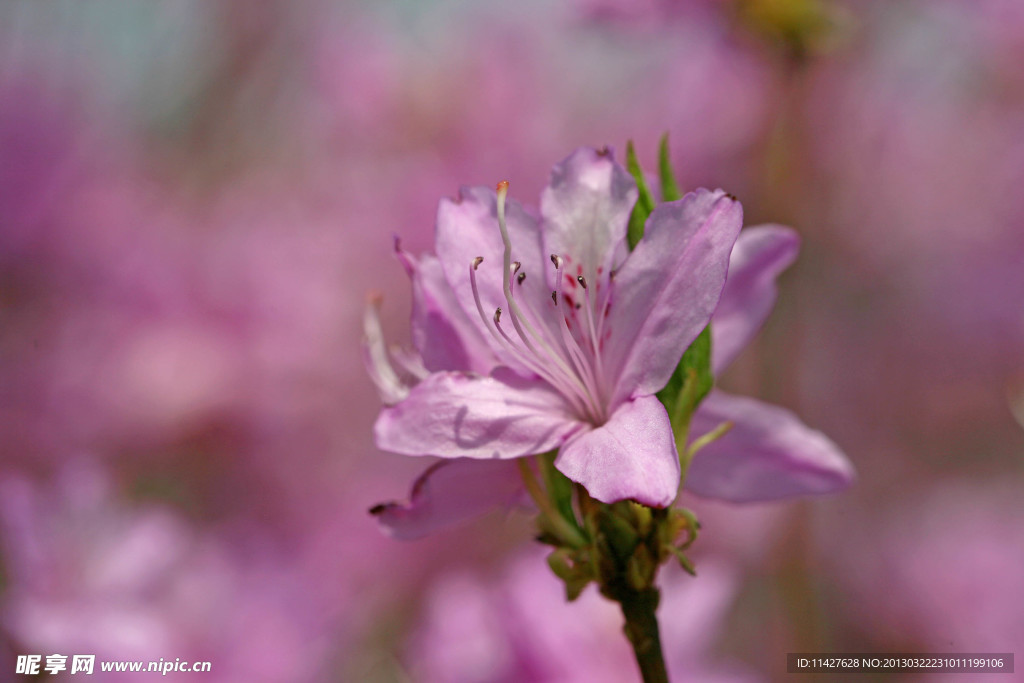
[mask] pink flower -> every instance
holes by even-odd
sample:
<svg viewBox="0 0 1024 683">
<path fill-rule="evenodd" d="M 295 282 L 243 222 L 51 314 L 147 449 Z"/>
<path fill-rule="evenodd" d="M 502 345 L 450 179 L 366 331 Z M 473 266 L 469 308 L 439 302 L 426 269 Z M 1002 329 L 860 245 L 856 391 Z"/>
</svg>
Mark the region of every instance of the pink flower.
<svg viewBox="0 0 1024 683">
<path fill-rule="evenodd" d="M 420 356 L 386 352 L 373 308 L 367 318 L 368 366 L 387 404 L 375 426 L 378 447 L 405 455 L 432 455 L 452 459 L 431 469 L 414 487 L 411 506 L 387 505 L 374 508 L 384 526 L 399 536 L 413 536 L 521 496 L 518 477 L 508 460 L 558 449 L 557 468 L 603 503 L 631 499 L 651 506 L 666 507 L 677 497 L 681 468 L 669 416 L 655 393 L 666 385 L 685 350 L 720 309 L 714 334 L 716 371 L 726 365 L 755 331 L 775 300 L 774 278 L 794 257 L 798 239 L 788 228 L 766 227 L 749 230 L 737 244 L 743 217 L 739 202 L 723 191 L 701 190 L 657 207 L 647 221 L 644 237 L 630 253 L 626 241 L 627 222 L 638 194 L 633 179 L 607 152 L 582 148 L 554 167 L 551 182 L 542 195 L 539 215 L 505 198 L 506 184 L 496 193 L 478 188 L 462 190 L 459 199 L 441 201 L 437 221 L 436 254 L 415 258 L 398 250 L 414 284 L 413 340 Z M 693 464 L 687 483 L 697 493 L 734 500 L 759 500 L 840 489 L 851 481 L 852 469 L 837 448 L 821 435 L 805 428 L 787 411 L 714 392 L 694 419 L 697 435 L 731 419 L 736 424 L 728 438 L 712 445 Z M 732 296 L 720 302 L 732 259 Z"/>
<path fill-rule="evenodd" d="M 981 478 L 969 482 L 953 479 L 912 490 L 902 489 L 898 498 L 869 501 L 870 507 L 831 526 L 825 545 L 826 566 L 836 577 L 846 621 L 868 643 L 881 649 L 895 643 L 923 651 L 959 651 L 982 646 L 990 652 L 1011 652 L 1024 642 L 1024 613 L 1019 609 L 1024 596 L 1021 569 L 1024 564 L 1024 514 L 1019 479 L 1007 477 L 1005 481 Z M 873 551 L 862 552 L 868 543 Z"/>
<path fill-rule="evenodd" d="M 0 627 L 28 653 L 95 653 L 99 660 L 211 661 L 219 680 L 272 681 L 323 681 L 320 674 L 334 650 L 349 645 L 341 630 L 337 602 L 325 599 L 303 547 L 283 558 L 264 551 L 268 539 L 254 526 L 243 532 L 205 532 L 192 526 L 171 508 L 149 503 L 133 505 L 121 499 L 109 473 L 88 460 L 71 459 L 49 486 L 16 474 L 0 476 L 0 529 L 7 576 L 4 595 L 0 605 Z M 127 676 L 118 680 L 146 680 L 148 675 Z"/>
<path fill-rule="evenodd" d="M 498 572 L 488 576 L 466 570 L 447 572 L 427 590 L 423 613 L 409 637 L 403 659 L 413 680 L 440 683 L 489 683 L 510 681 L 540 683 L 562 683 L 637 680 L 636 665 L 627 642 L 622 638 L 622 617 L 619 608 L 591 587 L 571 604 L 564 600 L 564 586 L 548 569 L 539 546 L 509 559 Z M 739 589 L 741 576 L 734 566 L 717 556 L 702 558 L 700 581 L 693 581 L 678 568 L 662 573 L 662 610 L 674 618 L 664 620 L 662 631 L 667 667 L 674 680 L 729 682 L 762 680 L 758 675 L 715 655 L 715 648 Z"/>
</svg>

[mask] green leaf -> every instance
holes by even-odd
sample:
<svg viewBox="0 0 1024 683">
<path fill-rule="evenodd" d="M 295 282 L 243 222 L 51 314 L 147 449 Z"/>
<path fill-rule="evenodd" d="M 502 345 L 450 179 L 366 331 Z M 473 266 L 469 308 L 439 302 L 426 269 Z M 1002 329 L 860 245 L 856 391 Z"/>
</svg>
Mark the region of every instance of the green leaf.
<svg viewBox="0 0 1024 683">
<path fill-rule="evenodd" d="M 537 457 L 543 479 L 546 492 L 553 504 L 555 511 L 574 527 L 582 533 L 580 526 L 572 506 L 573 483 L 554 467 L 555 451 Z"/>
<path fill-rule="evenodd" d="M 697 575 L 695 567 L 692 561 L 684 553 L 681 549 L 672 547 L 670 551 L 674 554 L 683 570 L 695 577 Z"/>
<path fill-rule="evenodd" d="M 679 188 L 671 165 L 669 149 L 669 135 L 667 132 L 661 137 L 659 148 L 659 171 L 662 197 L 662 201 L 668 202 L 677 200 L 682 198 L 683 194 Z"/>
<path fill-rule="evenodd" d="M 590 579 L 581 578 L 565 582 L 566 588 L 566 598 L 567 602 L 573 602 L 579 597 L 590 582 Z"/>
<path fill-rule="evenodd" d="M 630 216 L 627 237 L 630 250 L 634 248 L 643 236 L 646 220 L 655 207 L 655 201 L 648 187 L 641 168 L 637 159 L 633 142 L 628 140 L 626 150 L 626 162 L 628 170 L 636 182 L 639 194 L 638 199 Z"/>
<path fill-rule="evenodd" d="M 599 533 L 603 535 L 608 544 L 611 555 L 617 563 L 624 563 L 632 554 L 640 541 L 633 526 L 625 519 L 615 512 L 614 506 L 603 506 L 598 514 Z"/>
<path fill-rule="evenodd" d="M 668 410 L 674 428 L 689 424 L 689 418 L 714 385 L 714 379 L 711 369 L 711 332 L 709 324 L 688 347 L 675 371 L 664 388 L 657 395 Z"/>
<path fill-rule="evenodd" d="M 587 585 L 592 581 L 593 577 L 586 564 L 582 564 L 575 558 L 571 552 L 565 549 L 559 549 L 551 553 L 547 558 L 548 565 L 556 576 L 564 582 L 566 589 L 566 599 L 570 602 L 578 598 Z"/>
<path fill-rule="evenodd" d="M 680 550 L 686 550 L 692 545 L 698 536 L 701 525 L 695 514 L 686 508 L 676 507 L 671 510 L 669 522 L 661 527 L 660 531 L 664 534 L 659 541 L 665 546 L 676 546 Z M 678 539 L 685 531 L 686 539 L 677 546 Z"/>
</svg>

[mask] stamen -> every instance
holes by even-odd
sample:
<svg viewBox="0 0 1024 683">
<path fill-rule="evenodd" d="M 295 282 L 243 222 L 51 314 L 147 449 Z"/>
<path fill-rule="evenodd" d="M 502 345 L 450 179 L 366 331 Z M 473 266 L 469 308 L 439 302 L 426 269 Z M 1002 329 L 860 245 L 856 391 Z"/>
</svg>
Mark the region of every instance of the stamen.
<svg viewBox="0 0 1024 683">
<path fill-rule="evenodd" d="M 505 215 L 505 205 L 508 189 L 507 180 L 497 184 L 496 212 L 504 248 L 503 291 L 508 307 L 508 312 L 516 332 L 530 354 L 516 347 L 500 325 L 501 308 L 496 311 L 493 319 L 496 332 L 518 353 L 530 359 L 527 365 L 555 386 L 586 415 L 595 420 L 605 418 L 599 401 L 592 369 L 569 329 L 563 311 L 557 324 L 560 333 L 556 337 L 561 343 L 549 339 L 548 335 L 551 331 L 537 319 L 540 332 L 512 294 L 511 277 L 516 276 L 519 283 L 523 281 L 519 275 L 520 263 L 511 261 L 512 248 Z M 551 260 L 558 270 L 558 278 L 562 278 L 561 267 L 564 261 L 559 255 L 551 254 Z M 560 281 L 553 299 L 557 308 L 561 286 Z M 471 270 L 475 297 L 476 293 L 475 277 Z M 554 348 L 560 345 L 565 353 L 561 353 Z M 478 309 L 483 317 L 482 308 L 478 300 Z"/>
<path fill-rule="evenodd" d="M 593 311 L 593 305 L 590 292 L 586 285 L 581 282 L 583 285 L 585 297 L 584 307 L 586 314 L 586 320 L 590 336 L 590 341 L 594 363 L 594 367 L 595 375 L 598 381 L 598 386 L 603 386 L 604 377 L 602 360 L 600 350 L 600 340 L 595 325 Z M 583 280 L 581 275 L 579 280 Z"/>
<path fill-rule="evenodd" d="M 517 333 L 525 345 L 536 355 L 536 350 L 524 332 L 519 319 L 521 315 L 517 306 L 512 298 L 510 283 L 510 277 L 512 272 L 511 251 L 511 243 L 506 223 L 505 212 L 505 205 L 508 189 L 508 181 L 502 181 L 497 184 L 497 205 L 496 209 L 500 232 L 502 236 L 504 251 L 503 291 L 510 310 L 510 316 Z"/>
<path fill-rule="evenodd" d="M 543 365 L 538 354 L 531 355 L 525 352 L 521 347 L 516 345 L 500 324 L 501 311 L 499 307 L 496 311 L 494 318 L 495 327 L 510 349 L 525 366 L 546 380 L 566 397 L 581 414 L 592 412 L 585 400 L 573 385 L 567 382 L 566 376 L 553 373 L 551 369 Z"/>
<path fill-rule="evenodd" d="M 596 317 L 596 334 L 595 339 L 600 350 L 600 344 L 603 338 L 603 331 L 608 312 L 611 302 L 611 294 L 612 290 L 610 277 L 608 285 L 602 293 L 599 287 L 599 305 L 593 310 Z"/>
<path fill-rule="evenodd" d="M 551 294 L 558 312 L 559 319 L 558 324 L 560 330 L 562 346 L 569 356 L 578 374 L 582 378 L 587 390 L 593 415 L 598 418 L 603 419 L 603 413 L 600 409 L 600 403 L 596 399 L 598 395 L 595 390 L 597 386 L 593 375 L 582 350 L 572 334 L 568 326 L 568 313 L 565 309 L 565 301 L 562 293 L 563 271 L 559 267 L 556 271 L 556 290 Z M 551 259 L 560 265 L 564 262 L 561 258 L 555 259 Z"/>
<path fill-rule="evenodd" d="M 533 357 L 525 353 L 522 348 L 516 345 L 512 338 L 508 335 L 500 324 L 501 314 L 501 308 L 498 308 L 493 316 L 493 320 L 498 333 L 504 340 L 512 351 L 532 369 L 553 383 L 555 383 L 554 379 L 549 379 L 549 374 L 536 367 L 536 363 Z"/>
<path fill-rule="evenodd" d="M 483 261 L 483 257 L 476 257 L 471 264 L 470 269 L 470 275 L 471 287 L 477 309 L 481 319 L 485 322 L 485 327 L 489 327 L 487 324 L 487 318 L 484 312 L 483 305 L 479 293 L 476 276 L 477 269 Z"/>
<path fill-rule="evenodd" d="M 587 282 L 585 278 L 581 275 L 580 274 L 577 278 L 578 283 L 581 285 L 584 290 L 587 290 Z"/>
<path fill-rule="evenodd" d="M 582 369 L 570 355 L 570 361 L 576 369 L 575 375 L 571 369 L 567 370 L 562 356 L 541 356 L 535 352 L 532 358 L 535 362 L 533 365 L 545 358 L 555 361 L 556 369 L 562 373 L 538 373 L 545 377 L 553 375 L 559 379 L 548 380 L 554 385 L 559 387 L 562 391 L 576 400 L 581 413 L 594 414 L 595 412 L 590 406 L 593 401 L 593 394 Z M 559 346 L 569 355 L 569 351 L 563 340 L 549 338 L 550 328 L 542 323 L 542 319 L 530 306 L 528 301 L 523 301 L 523 308 L 519 309 L 524 324 L 529 325 L 529 330 L 538 333 L 537 340 L 547 351 Z M 511 343 L 504 331 L 499 327 L 498 331 Z M 560 319 L 555 325 L 561 325 Z M 526 276 L 523 271 L 519 276 Z M 517 301 L 514 297 L 512 303 Z"/>
<path fill-rule="evenodd" d="M 536 354 L 532 357 L 515 344 L 500 325 L 501 310 L 500 306 L 492 318 L 494 325 L 489 324 L 487 316 L 485 315 L 476 278 L 476 270 L 483 261 L 483 257 L 478 257 L 471 263 L 470 272 L 471 285 L 477 309 L 484 326 L 499 344 L 505 347 L 532 371 L 536 373 L 564 393 L 582 413 L 586 409 L 573 387 L 568 386 L 555 375 L 537 361 Z"/>
<path fill-rule="evenodd" d="M 579 389 L 586 393 L 586 388 L 564 361 L 544 339 L 530 323 L 512 295 L 510 284 L 511 264 L 511 242 L 507 227 L 505 213 L 505 204 L 508 188 L 508 181 L 500 181 L 497 186 L 497 216 L 504 247 L 504 265 L 503 290 L 506 300 L 509 305 L 509 311 L 514 327 L 524 343 L 535 355 L 539 353 L 530 338 L 542 345 L 550 358 L 569 378 L 577 384 Z"/>
<path fill-rule="evenodd" d="M 483 257 L 476 257 L 471 263 L 469 271 L 472 291 L 477 309 L 479 315 L 484 326 L 500 345 L 503 343 L 501 338 L 488 322 L 480 296 L 476 276 L 477 267 L 484 261 Z"/>
</svg>

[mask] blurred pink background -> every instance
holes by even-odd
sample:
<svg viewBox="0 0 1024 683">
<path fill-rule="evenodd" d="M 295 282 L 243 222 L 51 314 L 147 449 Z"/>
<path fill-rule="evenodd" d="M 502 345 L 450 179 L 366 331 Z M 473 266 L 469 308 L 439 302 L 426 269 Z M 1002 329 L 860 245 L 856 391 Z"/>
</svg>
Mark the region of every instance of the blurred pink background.
<svg viewBox="0 0 1024 683">
<path fill-rule="evenodd" d="M 1024 652 L 1024 191 L 1024 8 L 1013 0 L 648 0 L 380 2 L 11 2 L 0 5 L 0 677 L 12 681 L 18 654 L 96 654 L 99 660 L 210 660 L 212 673 L 170 675 L 169 681 L 437 681 L 465 683 L 629 680 L 631 662 L 614 613 L 593 594 L 566 607 L 521 514 L 495 515 L 426 540 L 404 544 L 382 536 L 366 510 L 379 501 L 403 497 L 423 462 L 376 451 L 370 430 L 380 402 L 361 364 L 360 337 L 367 292 L 382 291 L 387 338 L 408 342 L 409 284 L 391 252 L 395 233 L 413 253 L 430 249 L 437 201 L 460 187 L 510 180 L 513 195 L 532 203 L 553 164 L 579 145 L 623 147 L 633 138 L 644 166 L 653 172 L 658 138 L 667 130 L 683 187 L 723 187 L 743 200 L 747 221 L 792 224 L 805 240 L 801 258 L 782 279 L 779 305 L 760 336 L 720 381 L 723 386 L 785 405 L 840 444 L 860 471 L 855 489 L 836 497 L 798 503 L 736 507 L 683 497 L 705 524 L 696 548 L 698 579 L 667 566 L 661 616 L 671 670 L 687 680 L 783 680 L 787 651 Z"/>
</svg>

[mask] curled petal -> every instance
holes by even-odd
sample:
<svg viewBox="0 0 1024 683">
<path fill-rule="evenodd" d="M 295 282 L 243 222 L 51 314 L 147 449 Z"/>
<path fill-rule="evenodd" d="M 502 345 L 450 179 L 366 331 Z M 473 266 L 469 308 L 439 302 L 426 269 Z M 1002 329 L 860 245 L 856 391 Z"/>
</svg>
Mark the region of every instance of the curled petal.
<svg viewBox="0 0 1024 683">
<path fill-rule="evenodd" d="M 458 372 L 435 373 L 413 388 L 406 399 L 382 411 L 375 425 L 376 442 L 380 448 L 401 454 L 504 459 L 546 452 L 558 447 L 582 426 L 567 411 L 562 397 L 543 382 L 523 379 L 510 372 L 500 370 L 487 377 Z"/>
<path fill-rule="evenodd" d="M 607 279 L 613 267 L 622 261 L 627 254 L 626 233 L 630 214 L 637 198 L 637 188 L 634 180 L 624 168 L 615 162 L 609 151 L 582 147 L 553 168 L 550 183 L 540 196 L 545 254 L 556 254 L 566 259 L 568 271 L 572 276 L 582 275 L 587 281 L 596 283 Z"/>
<path fill-rule="evenodd" d="M 434 463 L 414 481 L 408 503 L 391 502 L 378 505 L 370 510 L 384 530 L 391 536 L 401 540 L 410 540 L 420 538 L 440 529 L 454 525 L 480 515 L 496 507 L 510 507 L 524 501 L 524 489 L 516 463 L 508 460 L 488 461 L 469 459 L 451 459 Z"/>
<path fill-rule="evenodd" d="M 684 351 L 708 323 L 721 295 L 728 268 L 730 253 L 742 225 L 742 208 L 735 199 L 721 191 L 698 190 L 677 201 L 659 205 L 648 219 L 644 236 L 614 278 L 608 325 L 607 357 L 615 382 L 611 406 L 634 396 L 650 394 L 663 388 L 676 368 Z"/>
<path fill-rule="evenodd" d="M 403 380 L 393 366 L 384 339 L 379 316 L 380 298 L 373 298 L 368 304 L 364 314 L 364 329 L 363 348 L 364 360 L 369 376 L 377 388 L 382 401 L 387 405 L 398 403 L 409 394 L 409 384 Z"/>
<path fill-rule="evenodd" d="M 685 488 L 698 495 L 735 502 L 753 502 L 774 500 L 805 495 L 837 492 L 848 487 L 855 478 L 853 467 L 837 446 L 823 434 L 806 426 L 788 410 L 752 399 L 732 396 L 714 390 L 701 404 L 693 418 L 692 433 L 698 437 L 728 420 L 734 425 L 724 436 L 702 448 L 695 456 L 687 473 Z"/>
<path fill-rule="evenodd" d="M 680 464 L 667 411 L 655 396 L 642 396 L 621 405 L 604 425 L 573 437 L 562 449 L 554 465 L 566 476 L 584 486 L 593 498 L 606 503 L 629 499 L 654 507 L 667 507 L 676 497 L 680 479 Z"/>
<path fill-rule="evenodd" d="M 793 229 L 777 225 L 765 225 L 746 229 L 740 233 L 731 255 L 728 277 L 712 320 L 712 366 L 716 374 L 721 372 L 758 331 L 774 305 L 777 295 L 776 277 L 796 259 L 800 244 L 799 236 Z"/>
</svg>

